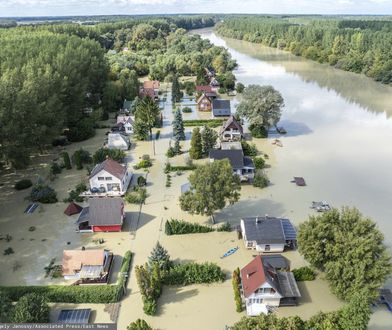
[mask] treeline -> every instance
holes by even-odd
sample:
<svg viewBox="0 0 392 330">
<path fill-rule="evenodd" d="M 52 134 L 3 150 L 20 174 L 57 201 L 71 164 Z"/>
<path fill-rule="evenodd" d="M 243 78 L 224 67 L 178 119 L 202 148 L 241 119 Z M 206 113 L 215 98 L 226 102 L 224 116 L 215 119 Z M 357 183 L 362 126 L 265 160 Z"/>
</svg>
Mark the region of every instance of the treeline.
<svg viewBox="0 0 392 330">
<path fill-rule="evenodd" d="M 87 108 L 98 108 L 108 71 L 103 50 L 98 43 L 92 40 L 59 34 L 47 31 L 37 31 L 14 28 L 0 31 L 0 112 L 0 153 L 17 168 L 24 167 L 28 164 L 30 150 L 35 149 L 42 150 L 53 138 L 61 133 L 63 128 L 68 128 L 70 133 L 69 140 L 89 138 L 82 133 L 91 134 L 92 118 L 87 118 L 85 114 Z"/>
<path fill-rule="evenodd" d="M 261 44 L 289 51 L 296 55 L 323 63 L 327 63 L 341 69 L 357 73 L 362 73 L 376 80 L 386 84 L 392 83 L 392 60 L 390 53 L 392 42 L 392 22 L 387 20 L 355 20 L 333 19 L 314 19 L 274 18 L 250 16 L 246 17 L 232 17 L 219 24 L 217 28 L 218 33 L 225 36 Z"/>
<path fill-rule="evenodd" d="M 16 168 L 24 168 L 29 164 L 30 156 L 34 151 L 41 151 L 59 135 L 67 135 L 69 141 L 81 141 L 94 135 L 94 127 L 98 119 L 107 119 L 107 113 L 118 109 L 125 98 L 129 100 L 137 96 L 139 89 L 139 77 L 155 71 L 150 77 L 162 80 L 169 72 L 190 73 L 186 68 L 190 60 L 185 54 L 193 49 L 198 50 L 198 68 L 215 58 L 223 71 L 235 65 L 225 53 L 223 62 L 218 59 L 223 49 L 212 49 L 212 45 L 202 42 L 200 38 L 185 36 L 183 28 L 196 28 L 214 25 L 215 19 L 211 16 L 172 16 L 163 18 L 153 18 L 143 17 L 126 21 L 106 22 L 90 26 L 71 23 L 45 24 L 18 27 L 0 30 L 0 161 L 4 161 Z M 164 55 L 174 44 L 184 48 L 178 58 L 182 59 L 177 66 L 171 64 L 178 61 L 172 48 L 170 64 L 151 70 L 151 66 L 163 62 Z M 130 49 L 129 54 L 125 52 L 112 58 L 116 53 L 126 47 Z M 158 54 L 163 56 L 157 63 Z"/>
</svg>

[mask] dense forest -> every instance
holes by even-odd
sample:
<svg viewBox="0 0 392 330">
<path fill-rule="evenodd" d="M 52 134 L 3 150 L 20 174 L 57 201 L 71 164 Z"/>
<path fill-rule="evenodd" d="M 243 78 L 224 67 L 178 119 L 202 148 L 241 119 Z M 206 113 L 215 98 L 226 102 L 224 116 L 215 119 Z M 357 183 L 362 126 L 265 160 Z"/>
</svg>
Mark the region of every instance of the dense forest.
<svg viewBox="0 0 392 330">
<path fill-rule="evenodd" d="M 0 50 L 0 161 L 5 161 L 18 169 L 28 166 L 31 153 L 38 151 L 42 152 L 56 137 L 65 134 L 70 142 L 84 140 L 94 135 L 94 126 L 99 119 L 106 118 L 108 112 L 118 110 L 124 99 L 132 99 L 137 96 L 139 88 L 139 77 L 149 75 L 151 79 L 170 80 L 175 74 L 184 75 L 196 75 L 208 65 L 212 65 L 221 75 L 232 71 L 236 64 L 224 48 L 216 47 L 199 37 L 186 34 L 186 30 L 215 25 L 215 18 L 206 16 L 175 16 L 158 18 L 141 17 L 124 21 L 104 22 L 93 26 L 70 23 L 42 24 L 0 29 L 0 42 L 2 46 Z"/>
<path fill-rule="evenodd" d="M 252 16 L 229 17 L 217 26 L 218 33 L 225 36 L 261 44 L 289 51 L 296 55 L 302 56 L 323 63 L 327 63 L 341 69 L 357 73 L 363 73 L 377 81 L 387 84 L 392 84 L 392 59 L 391 55 L 392 43 L 392 21 L 384 20 L 325 18 L 297 18 L 289 17 L 283 18 Z"/>
</svg>

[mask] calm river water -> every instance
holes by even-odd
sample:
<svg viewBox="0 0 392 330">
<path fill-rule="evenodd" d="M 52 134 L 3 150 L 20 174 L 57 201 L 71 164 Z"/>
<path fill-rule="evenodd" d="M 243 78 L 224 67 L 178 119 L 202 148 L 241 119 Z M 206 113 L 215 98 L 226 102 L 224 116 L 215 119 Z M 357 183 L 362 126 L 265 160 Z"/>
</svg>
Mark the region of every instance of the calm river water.
<svg viewBox="0 0 392 330">
<path fill-rule="evenodd" d="M 271 85 L 282 93 L 286 103 L 280 124 L 289 132 L 282 140 L 283 148 L 276 147 L 274 151 L 276 162 L 268 172 L 272 184 L 261 204 L 274 206 L 266 209 L 268 214 L 289 216 L 296 224 L 304 220 L 313 212 L 309 208 L 311 201 L 327 201 L 337 208 L 346 205 L 358 207 L 362 213 L 374 219 L 385 236 L 387 247 L 392 248 L 392 88 L 375 82 L 365 76 L 349 73 L 294 56 L 289 53 L 247 42 L 219 37 L 209 29 L 197 31 L 203 38 L 207 38 L 216 45 L 227 47 L 239 66 L 235 73 L 238 80 L 246 85 L 250 84 Z M 381 317 L 382 325 L 372 318 L 372 329 L 385 329 L 385 320 L 392 326 L 392 317 L 383 310 Z M 290 182 L 293 176 L 304 176 L 307 187 L 297 187 Z M 392 288 L 392 281 L 387 285 Z"/>
</svg>

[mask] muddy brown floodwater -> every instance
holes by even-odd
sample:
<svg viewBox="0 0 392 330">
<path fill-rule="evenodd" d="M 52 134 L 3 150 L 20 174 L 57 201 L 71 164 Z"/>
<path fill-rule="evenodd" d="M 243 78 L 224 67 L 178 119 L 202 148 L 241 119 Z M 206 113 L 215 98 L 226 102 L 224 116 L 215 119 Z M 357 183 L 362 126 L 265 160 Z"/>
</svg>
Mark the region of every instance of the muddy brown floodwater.
<svg viewBox="0 0 392 330">
<path fill-rule="evenodd" d="M 213 44 L 227 47 L 239 66 L 235 73 L 238 81 L 247 84 L 271 85 L 282 93 L 286 104 L 280 124 L 289 132 L 282 140 L 284 148 L 276 148 L 274 152 L 275 165 L 269 170 L 269 176 L 273 184 L 265 191 L 266 195 L 262 201 L 267 205 L 273 205 L 274 215 L 288 216 L 297 224 L 307 218 L 311 201 L 325 200 L 337 207 L 348 205 L 358 207 L 363 214 L 374 219 L 385 236 L 385 242 L 390 249 L 392 245 L 392 156 L 392 87 L 375 82 L 364 76 L 335 69 L 329 66 L 310 61 L 276 49 L 228 38 L 221 38 L 210 29 L 196 31 L 204 38 L 209 39 Z M 392 318 L 385 308 L 376 309 L 371 321 L 370 329 L 383 329 L 392 328 Z M 290 183 L 293 176 L 304 176 L 308 187 L 300 188 Z M 392 281 L 388 282 L 387 287 L 392 288 Z"/>
</svg>

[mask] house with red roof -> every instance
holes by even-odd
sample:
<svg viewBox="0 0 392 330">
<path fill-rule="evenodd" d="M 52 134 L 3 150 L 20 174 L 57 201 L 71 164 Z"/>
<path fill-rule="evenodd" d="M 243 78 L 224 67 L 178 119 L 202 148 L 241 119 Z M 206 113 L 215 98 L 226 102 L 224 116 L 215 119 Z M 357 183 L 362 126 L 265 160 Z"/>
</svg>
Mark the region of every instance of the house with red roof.
<svg viewBox="0 0 392 330">
<path fill-rule="evenodd" d="M 211 111 L 212 109 L 212 98 L 208 97 L 204 92 L 196 101 L 196 106 L 198 111 Z"/>
<path fill-rule="evenodd" d="M 150 81 L 148 80 L 143 82 L 143 86 L 140 87 L 139 91 L 139 95 L 140 97 L 144 97 L 148 96 L 152 98 L 153 99 L 157 100 L 159 96 L 158 97 L 159 94 L 160 82 L 155 80 L 154 81 Z"/>
<path fill-rule="evenodd" d="M 289 267 L 285 266 L 277 268 L 276 259 L 259 255 L 243 268 L 240 273 L 242 290 L 242 296 L 246 306 L 247 315 L 252 316 L 256 316 L 262 313 L 266 314 L 273 309 L 282 306 L 292 306 L 297 305 L 297 299 L 301 297 L 296 281 L 292 272 L 280 270 Z"/>
<path fill-rule="evenodd" d="M 104 161 L 96 165 L 91 172 L 89 177 L 90 191 L 93 193 L 99 193 L 107 195 L 118 196 L 124 195 L 127 190 L 131 180 L 132 174 L 127 167 L 109 158 Z"/>
</svg>

